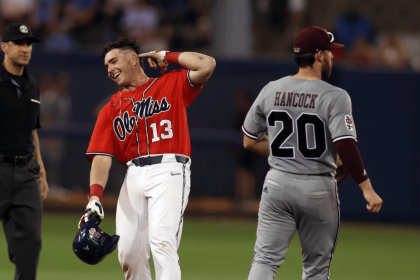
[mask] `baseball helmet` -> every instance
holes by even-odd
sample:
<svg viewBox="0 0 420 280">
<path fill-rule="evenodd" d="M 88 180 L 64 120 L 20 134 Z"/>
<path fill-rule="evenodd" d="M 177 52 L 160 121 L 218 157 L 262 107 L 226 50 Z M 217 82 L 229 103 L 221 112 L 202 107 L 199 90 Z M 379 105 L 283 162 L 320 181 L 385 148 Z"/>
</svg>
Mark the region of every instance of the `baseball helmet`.
<svg viewBox="0 0 420 280">
<path fill-rule="evenodd" d="M 102 230 L 98 226 L 101 221 L 97 215 L 91 218 L 81 226 L 72 244 L 73 250 L 77 257 L 84 262 L 91 265 L 97 264 L 103 260 L 108 255 L 114 251 L 117 246 L 120 236 L 116 235 L 111 236 L 107 234 Z"/>
</svg>

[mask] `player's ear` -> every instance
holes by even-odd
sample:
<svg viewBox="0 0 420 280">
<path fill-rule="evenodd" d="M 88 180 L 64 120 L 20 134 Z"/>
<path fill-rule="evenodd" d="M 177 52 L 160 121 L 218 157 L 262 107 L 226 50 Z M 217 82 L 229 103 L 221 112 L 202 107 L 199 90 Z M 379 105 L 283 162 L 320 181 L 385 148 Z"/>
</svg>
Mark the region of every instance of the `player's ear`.
<svg viewBox="0 0 420 280">
<path fill-rule="evenodd" d="M 322 61 L 322 59 L 323 51 L 319 50 L 321 51 L 317 51 L 315 54 L 315 60 L 318 61 Z"/>
<path fill-rule="evenodd" d="M 2 49 L 3 53 L 6 53 L 7 52 L 8 44 L 5 42 L 1 42 L 1 51 Z"/>
<path fill-rule="evenodd" d="M 137 66 L 139 63 L 139 59 L 137 55 L 136 54 L 132 54 L 131 57 L 132 64 L 133 66 Z"/>
</svg>

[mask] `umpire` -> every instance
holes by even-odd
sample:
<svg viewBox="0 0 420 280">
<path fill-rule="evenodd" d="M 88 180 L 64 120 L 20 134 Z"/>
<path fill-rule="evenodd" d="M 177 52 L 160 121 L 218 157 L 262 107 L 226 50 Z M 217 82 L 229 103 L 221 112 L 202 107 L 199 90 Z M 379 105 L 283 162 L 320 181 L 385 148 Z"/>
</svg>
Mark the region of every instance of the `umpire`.
<svg viewBox="0 0 420 280">
<path fill-rule="evenodd" d="M 0 66 L 0 214 L 7 242 L 10 261 L 16 265 L 15 280 L 29 280 L 36 279 L 36 275 L 41 245 L 41 234 L 42 200 L 46 198 L 49 190 L 46 180 L 46 174 L 41 156 L 39 142 L 36 129 L 40 127 L 40 101 L 39 86 L 33 77 L 29 76 L 26 67 L 30 62 L 32 51 L 32 44 L 40 41 L 32 35 L 32 31 L 26 25 L 19 23 L 5 27 L 2 38 L 1 49 L 5 56 Z"/>
</svg>

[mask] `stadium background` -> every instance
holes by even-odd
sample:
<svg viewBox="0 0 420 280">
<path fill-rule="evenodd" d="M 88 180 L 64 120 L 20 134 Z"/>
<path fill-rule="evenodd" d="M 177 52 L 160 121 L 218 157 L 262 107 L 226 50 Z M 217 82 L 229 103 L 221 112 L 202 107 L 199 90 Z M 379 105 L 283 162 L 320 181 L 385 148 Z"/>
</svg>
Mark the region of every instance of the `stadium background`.
<svg viewBox="0 0 420 280">
<path fill-rule="evenodd" d="M 291 42 L 297 31 L 310 24 L 323 26 L 335 34 L 336 40 L 347 45 L 346 51 L 336 53 L 334 70 L 329 82 L 348 91 L 352 98 L 360 148 L 374 187 L 385 201 L 380 215 L 368 215 L 362 195 L 355 183 L 347 178 L 339 187 L 343 225 L 332 272 L 333 279 L 418 279 L 413 261 L 420 252 L 420 181 L 418 113 L 420 74 L 420 3 L 410 1 L 286 0 L 196 0 L 157 1 L 131 0 L 0 0 L 0 30 L 9 23 L 20 21 L 28 23 L 42 40 L 41 44 L 35 45 L 29 71 L 41 83 L 42 121 L 43 129 L 39 131 L 43 158 L 46 166 L 51 193 L 44 205 L 45 211 L 43 249 L 40 266 L 40 279 L 65 278 L 66 271 L 80 279 L 103 273 L 102 279 L 122 279 L 115 254 L 100 267 L 87 267 L 75 259 L 69 248 L 76 231 L 76 224 L 85 206 L 88 189 L 89 164 L 84 156 L 99 109 L 117 89 L 107 78 L 100 51 L 104 42 L 123 36 L 130 36 L 138 40 L 144 51 L 159 49 L 198 51 L 214 56 L 217 62 L 216 72 L 188 111 L 192 145 L 192 186 L 183 240 L 180 250 L 184 279 L 244 279 L 248 273 L 254 240 L 259 196 L 267 165 L 266 160 L 243 152 L 240 126 L 247 108 L 266 82 L 297 72 L 291 54 Z M 114 161 L 104 200 L 107 218 L 103 226 L 114 232 L 113 212 L 125 169 Z M 284 268 L 280 269 L 277 279 L 291 271 L 290 277 L 299 279 L 300 271 L 299 242 L 295 239 Z M 0 232 L 0 279 L 11 279 L 14 271 L 7 259 L 4 235 Z M 241 192 L 244 182 L 240 179 L 247 178 L 247 192 Z M 158 76 L 159 72 L 148 70 L 149 76 Z"/>
</svg>

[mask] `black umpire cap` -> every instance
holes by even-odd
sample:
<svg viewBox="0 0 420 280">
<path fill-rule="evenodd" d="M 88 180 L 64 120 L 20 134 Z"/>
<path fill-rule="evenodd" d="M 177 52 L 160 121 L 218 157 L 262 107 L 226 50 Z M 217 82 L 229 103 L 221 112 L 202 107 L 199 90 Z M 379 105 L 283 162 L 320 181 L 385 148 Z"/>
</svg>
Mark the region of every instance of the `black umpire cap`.
<svg viewBox="0 0 420 280">
<path fill-rule="evenodd" d="M 26 25 L 22 23 L 17 23 L 10 25 L 5 28 L 3 33 L 2 40 L 4 42 L 14 41 L 26 38 L 30 40 L 31 42 L 35 43 L 39 43 L 40 41 L 37 37 L 33 36 L 31 29 Z"/>
</svg>

